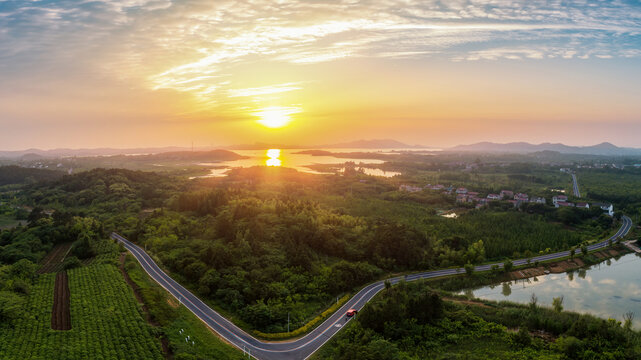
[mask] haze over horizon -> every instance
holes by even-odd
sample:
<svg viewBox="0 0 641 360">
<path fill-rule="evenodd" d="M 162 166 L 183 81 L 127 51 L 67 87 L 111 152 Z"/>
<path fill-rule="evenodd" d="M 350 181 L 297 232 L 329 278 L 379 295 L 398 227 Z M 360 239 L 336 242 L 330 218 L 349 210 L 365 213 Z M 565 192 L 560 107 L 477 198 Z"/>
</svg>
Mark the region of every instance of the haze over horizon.
<svg viewBox="0 0 641 360">
<path fill-rule="evenodd" d="M 295 2 L 276 4 L 269 2 L 137 0 L 103 1 L 0 1 L 0 150 L 22 150 L 30 148 L 130 148 L 172 146 L 225 146 L 259 142 L 285 144 L 328 144 L 364 139 L 390 138 L 410 144 L 443 147 L 486 141 L 505 143 L 514 141 L 563 143 L 578 146 L 594 145 L 606 141 L 622 147 L 641 147 L 641 102 L 641 6 L 638 1 L 576 1 L 572 2 L 522 1 L 392 1 L 384 4 L 341 1 L 332 4 Z"/>
</svg>

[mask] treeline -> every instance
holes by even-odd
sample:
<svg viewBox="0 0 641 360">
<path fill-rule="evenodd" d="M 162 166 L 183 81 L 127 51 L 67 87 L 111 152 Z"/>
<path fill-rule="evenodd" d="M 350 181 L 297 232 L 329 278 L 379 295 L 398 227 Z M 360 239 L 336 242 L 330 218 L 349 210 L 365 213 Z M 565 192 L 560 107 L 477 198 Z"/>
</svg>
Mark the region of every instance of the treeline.
<svg viewBox="0 0 641 360">
<path fill-rule="evenodd" d="M 12 264 L 24 258 L 36 264 L 56 244 L 67 242 L 74 242 L 73 252 L 81 258 L 86 258 L 96 255 L 92 248 L 99 239 L 104 238 L 104 231 L 101 223 L 91 218 L 85 218 L 61 211 L 56 211 L 50 216 L 44 214 L 40 208 L 34 208 L 29 215 L 29 225 L 25 227 L 18 227 L 0 232 L 0 264 Z"/>
<path fill-rule="evenodd" d="M 27 168 L 13 165 L 8 166 L 0 166 L 0 186 L 11 184 L 28 184 L 40 181 L 50 181 L 60 179 L 64 174 L 63 172 L 54 170 L 44 169 Z"/>
<path fill-rule="evenodd" d="M 64 211 L 73 211 L 80 215 L 93 217 L 103 222 L 104 226 L 110 230 L 116 229 L 123 230 L 134 227 L 141 211 L 160 207 L 184 185 L 185 181 L 171 176 L 165 176 L 150 172 L 135 171 L 120 169 L 95 169 L 90 171 L 65 176 L 59 180 L 54 182 L 34 184 L 26 187 L 23 191 L 23 201 L 31 205 L 38 206 Z"/>
</svg>

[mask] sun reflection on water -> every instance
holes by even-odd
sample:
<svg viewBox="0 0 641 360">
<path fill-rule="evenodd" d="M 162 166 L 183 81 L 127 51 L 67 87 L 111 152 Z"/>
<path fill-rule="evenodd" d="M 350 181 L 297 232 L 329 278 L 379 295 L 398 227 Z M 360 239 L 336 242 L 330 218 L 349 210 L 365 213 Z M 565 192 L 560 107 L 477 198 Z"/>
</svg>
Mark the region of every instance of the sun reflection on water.
<svg viewBox="0 0 641 360">
<path fill-rule="evenodd" d="M 280 161 L 281 150 L 279 149 L 271 149 L 267 150 L 266 155 L 268 159 L 266 161 L 266 166 L 281 166 L 281 159 Z"/>
</svg>

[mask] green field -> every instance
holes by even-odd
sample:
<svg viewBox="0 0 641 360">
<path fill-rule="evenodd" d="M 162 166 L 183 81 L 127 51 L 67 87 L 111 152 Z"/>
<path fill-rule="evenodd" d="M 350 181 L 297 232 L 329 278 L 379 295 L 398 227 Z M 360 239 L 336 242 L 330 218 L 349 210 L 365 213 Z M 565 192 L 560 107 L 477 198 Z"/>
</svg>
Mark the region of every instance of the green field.
<svg viewBox="0 0 641 360">
<path fill-rule="evenodd" d="M 179 306 L 176 300 L 157 284 L 153 282 L 131 255 L 127 255 L 125 268 L 130 277 L 139 288 L 144 302 L 152 319 L 160 326 L 168 341 L 170 347 L 175 357 L 183 359 L 201 359 L 234 360 L 243 358 L 242 353 L 237 349 L 222 342 L 215 334 L 191 312 L 183 306 Z M 188 334 L 195 344 L 186 343 L 185 338 Z"/>
<path fill-rule="evenodd" d="M 14 328 L 0 330 L 0 359 L 7 359 L 155 359 L 163 359 L 159 340 L 155 337 L 152 329 L 142 317 L 140 308 L 128 286 L 115 266 L 107 264 L 97 264 L 68 271 L 69 281 L 72 327 L 69 331 L 51 331 L 51 310 L 53 305 L 55 274 L 40 275 L 27 297 L 23 315 L 15 324 Z"/>
</svg>

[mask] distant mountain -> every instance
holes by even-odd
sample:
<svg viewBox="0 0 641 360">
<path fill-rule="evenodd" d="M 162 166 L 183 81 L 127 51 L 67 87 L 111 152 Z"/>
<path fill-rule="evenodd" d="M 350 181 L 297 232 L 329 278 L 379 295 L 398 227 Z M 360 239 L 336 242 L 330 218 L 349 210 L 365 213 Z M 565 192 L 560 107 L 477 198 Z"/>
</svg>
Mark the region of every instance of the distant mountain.
<svg viewBox="0 0 641 360">
<path fill-rule="evenodd" d="M 618 147 L 608 142 L 604 142 L 593 146 L 571 146 L 559 143 L 550 143 L 532 144 L 525 142 L 514 142 L 505 144 L 488 142 L 481 142 L 473 144 L 456 146 L 448 149 L 446 151 L 457 152 L 491 152 L 514 153 L 528 153 L 550 151 L 567 154 L 598 155 L 614 156 L 635 155 L 641 156 L 641 149 Z"/>
<path fill-rule="evenodd" d="M 246 157 L 227 150 L 212 150 L 208 151 L 189 151 L 167 152 L 148 155 L 138 155 L 134 157 L 137 159 L 151 159 L 157 161 L 201 161 L 205 162 L 212 161 L 229 161 L 243 159 Z"/>
<path fill-rule="evenodd" d="M 72 157 L 75 156 L 103 156 L 132 154 L 151 154 L 181 151 L 187 151 L 192 149 L 184 147 L 158 147 L 156 148 L 140 148 L 118 149 L 114 148 L 76 149 L 66 149 L 64 148 L 48 150 L 35 149 L 31 149 L 16 151 L 0 151 L 0 158 L 6 158 L 17 159 L 23 157 L 27 160 L 35 160 L 37 156 L 44 158 Z"/>
<path fill-rule="evenodd" d="M 410 145 L 391 139 L 374 139 L 372 140 L 360 140 L 342 143 L 318 145 L 285 145 L 260 143 L 230 146 L 225 148 L 232 150 L 259 150 L 272 148 L 287 149 L 429 149 L 429 147 L 418 145 Z"/>
<path fill-rule="evenodd" d="M 416 148 L 427 148 L 419 145 L 410 145 L 391 139 L 374 139 L 372 140 L 360 140 L 348 142 L 326 145 L 325 145 L 320 148 L 350 148 L 373 149 L 393 149 Z"/>
</svg>

